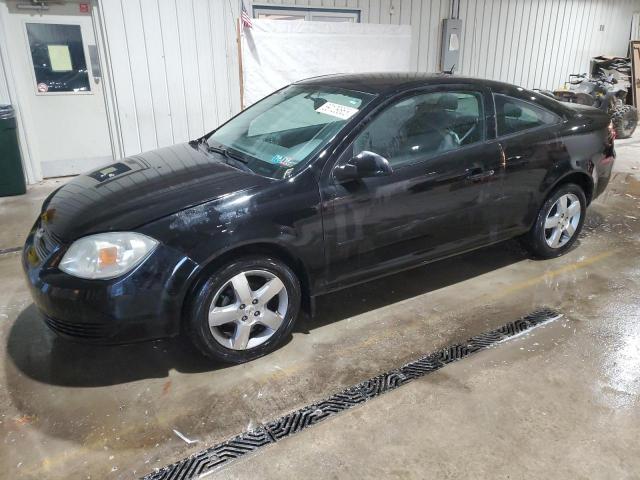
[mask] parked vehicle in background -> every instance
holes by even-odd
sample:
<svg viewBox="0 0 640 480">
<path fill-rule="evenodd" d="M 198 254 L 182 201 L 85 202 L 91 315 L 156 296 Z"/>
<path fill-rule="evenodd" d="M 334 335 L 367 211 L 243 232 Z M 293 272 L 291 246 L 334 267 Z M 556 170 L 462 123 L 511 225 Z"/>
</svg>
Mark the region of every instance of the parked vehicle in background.
<svg viewBox="0 0 640 480">
<path fill-rule="evenodd" d="M 628 87 L 610 74 L 605 76 L 601 74 L 590 77 L 585 74 L 570 74 L 568 83 L 571 88 L 555 90 L 552 94 L 560 101 L 592 106 L 600 109 L 609 115 L 617 138 L 629 138 L 635 130 L 638 122 L 638 113 L 635 107 L 626 103 Z"/>
<path fill-rule="evenodd" d="M 172 336 L 184 331 L 204 354 L 227 362 L 241 363 L 273 351 L 287 339 L 302 308 L 312 311 L 315 296 L 519 236 L 535 257 L 552 258 L 569 251 L 581 230 L 588 204 L 606 189 L 615 155 L 609 117 L 599 109 L 561 102 L 505 83 L 446 75 L 399 73 L 324 76 L 294 83 L 263 99 L 212 132 L 194 141 L 136 155 L 69 181 L 47 198 L 24 246 L 23 265 L 33 297 L 47 324 L 62 336 L 88 341 L 118 343 Z"/>
</svg>

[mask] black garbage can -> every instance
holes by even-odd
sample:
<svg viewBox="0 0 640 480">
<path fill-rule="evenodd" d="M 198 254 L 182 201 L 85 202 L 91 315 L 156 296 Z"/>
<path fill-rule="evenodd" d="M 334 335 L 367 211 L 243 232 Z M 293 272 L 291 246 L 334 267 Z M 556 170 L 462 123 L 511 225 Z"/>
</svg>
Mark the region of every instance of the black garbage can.
<svg viewBox="0 0 640 480">
<path fill-rule="evenodd" d="M 22 165 L 20 152 L 18 142 L 15 113 L 11 105 L 0 105 L 0 196 L 18 195 L 26 193 L 26 185 Z"/>
</svg>

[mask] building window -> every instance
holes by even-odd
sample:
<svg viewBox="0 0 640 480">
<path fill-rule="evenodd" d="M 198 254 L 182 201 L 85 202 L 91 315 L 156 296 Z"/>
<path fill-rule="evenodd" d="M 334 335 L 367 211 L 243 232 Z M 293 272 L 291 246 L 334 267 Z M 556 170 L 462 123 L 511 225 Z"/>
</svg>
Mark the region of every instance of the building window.
<svg viewBox="0 0 640 480">
<path fill-rule="evenodd" d="M 253 6 L 253 17 L 259 19 L 278 20 L 301 21 L 343 22 L 360 23 L 360 10 L 331 9 L 318 9 L 295 7 L 284 7 L 280 6 L 276 7 L 268 6 Z"/>
<path fill-rule="evenodd" d="M 33 65 L 38 94 L 62 92 L 90 92 L 90 86 L 80 26 L 67 24 L 26 23 L 26 27 Z"/>
</svg>

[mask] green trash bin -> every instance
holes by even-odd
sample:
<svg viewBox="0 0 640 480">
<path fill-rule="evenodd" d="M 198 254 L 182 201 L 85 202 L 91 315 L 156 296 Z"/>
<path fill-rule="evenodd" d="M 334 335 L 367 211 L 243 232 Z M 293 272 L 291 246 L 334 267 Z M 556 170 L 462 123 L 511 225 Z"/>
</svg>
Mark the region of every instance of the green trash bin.
<svg viewBox="0 0 640 480">
<path fill-rule="evenodd" d="M 18 195 L 26 193 L 26 185 L 22 165 L 20 152 L 18 142 L 15 113 L 11 105 L 0 105 L 0 196 Z"/>
</svg>

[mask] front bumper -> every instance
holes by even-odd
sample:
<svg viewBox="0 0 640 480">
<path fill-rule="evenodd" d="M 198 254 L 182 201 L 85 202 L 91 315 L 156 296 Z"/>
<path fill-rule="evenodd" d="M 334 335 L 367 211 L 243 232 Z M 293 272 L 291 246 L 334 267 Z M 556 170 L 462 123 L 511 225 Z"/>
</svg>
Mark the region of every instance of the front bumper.
<svg viewBox="0 0 640 480">
<path fill-rule="evenodd" d="M 45 318 L 46 324 L 59 335 L 72 339 L 98 343 L 126 343 L 172 336 L 179 332 L 182 307 L 185 295 L 198 266 L 189 257 L 160 243 L 148 258 L 124 276 L 108 280 L 90 280 L 74 277 L 59 270 L 56 266 L 68 245 L 63 245 L 44 229 L 38 221 L 28 236 L 23 250 L 22 261 L 28 284 L 35 304 Z"/>
</svg>

